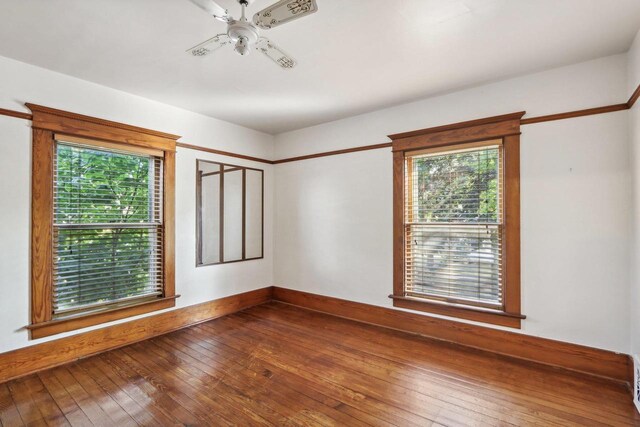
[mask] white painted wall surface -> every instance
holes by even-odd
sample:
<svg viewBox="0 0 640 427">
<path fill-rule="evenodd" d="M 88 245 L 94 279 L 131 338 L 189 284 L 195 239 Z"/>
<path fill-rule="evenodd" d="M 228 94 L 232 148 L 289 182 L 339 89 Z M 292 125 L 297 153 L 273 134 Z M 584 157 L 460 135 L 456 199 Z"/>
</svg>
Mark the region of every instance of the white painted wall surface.
<svg viewBox="0 0 640 427">
<path fill-rule="evenodd" d="M 176 293 L 183 295 L 177 301 L 177 308 L 272 285 L 273 279 L 273 166 L 179 148 L 177 154 L 176 173 Z M 25 111 L 24 101 L 180 135 L 183 142 L 270 159 L 273 154 L 273 137 L 235 125 L 35 67 L 0 57 L 0 107 Z M 265 259 L 218 266 L 195 268 L 195 186 L 196 158 L 245 165 L 265 170 Z M 2 217 L 0 224 L 0 351 L 1 352 L 69 335 L 97 327 L 30 341 L 23 327 L 29 323 L 29 280 L 31 145 L 30 121 L 0 116 L 0 194 Z"/>
<path fill-rule="evenodd" d="M 273 284 L 346 299 L 390 307 L 392 246 L 391 241 L 391 159 L 389 150 L 370 151 L 271 166 L 179 148 L 177 159 L 177 242 L 176 253 L 178 308 Z M 630 295 L 632 212 L 632 181 L 629 139 L 629 111 L 528 126 L 522 136 L 522 189 L 523 311 L 528 317 L 520 332 L 623 352 L 630 351 Z M 619 55 L 475 88 L 276 136 L 275 158 L 385 142 L 387 134 L 523 110 L 534 116 L 618 103 L 628 98 L 626 55 Z M 251 130 L 0 57 L 0 107 L 24 111 L 23 102 L 31 102 L 181 135 L 184 142 L 266 158 L 274 156 L 274 138 Z M 240 164 L 265 169 L 265 259 L 256 261 L 195 269 L 195 158 Z M 0 142 L 4 150 L 0 160 L 0 198 L 3 202 L 0 234 L 0 352 L 68 335 L 30 341 L 23 328 L 29 321 L 29 286 L 30 122 L 0 116 Z"/>
<path fill-rule="evenodd" d="M 629 353 L 630 319 L 629 293 L 632 214 L 628 127 L 629 111 L 523 127 L 521 160 L 522 170 L 522 304 L 527 320 L 523 321 L 522 333 L 622 352 Z M 277 285 L 386 307 L 393 306 L 387 296 L 392 292 L 392 167 L 390 150 L 382 149 L 283 164 L 276 167 L 276 255 L 275 276 Z M 524 110 L 531 116 L 543 115 L 623 102 L 628 98 L 625 55 L 619 55 L 429 99 L 276 136 L 277 158 L 385 142 L 388 134 Z"/>
<path fill-rule="evenodd" d="M 631 146 L 631 157 L 633 176 L 633 216 L 634 220 L 632 257 L 631 261 L 632 269 L 630 302 L 631 322 L 631 350 L 633 354 L 640 355 L 640 103 L 637 103 L 630 113 L 629 127 Z M 640 31 L 628 53 L 628 91 L 633 92 L 640 83 Z"/>
<path fill-rule="evenodd" d="M 519 111 L 527 111 L 527 117 L 538 116 L 626 102 L 629 96 L 627 85 L 627 54 L 621 54 L 486 85 L 423 100 L 282 134 L 276 136 L 275 158 L 283 158 L 339 149 L 388 142 L 386 135 Z"/>
</svg>

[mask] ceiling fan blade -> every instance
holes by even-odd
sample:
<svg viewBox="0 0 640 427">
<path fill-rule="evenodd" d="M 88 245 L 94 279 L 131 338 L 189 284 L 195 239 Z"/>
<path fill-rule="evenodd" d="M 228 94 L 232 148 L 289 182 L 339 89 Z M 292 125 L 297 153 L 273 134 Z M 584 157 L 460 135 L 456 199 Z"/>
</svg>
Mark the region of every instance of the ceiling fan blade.
<svg viewBox="0 0 640 427">
<path fill-rule="evenodd" d="M 296 67 L 296 61 L 291 57 L 280 49 L 275 45 L 267 38 L 261 37 L 256 44 L 256 49 L 264 54 L 284 69 L 290 69 Z"/>
<path fill-rule="evenodd" d="M 254 24 L 263 29 L 269 29 L 286 23 L 303 17 L 316 12 L 318 9 L 316 0 L 281 0 L 257 13 L 253 17 Z"/>
<path fill-rule="evenodd" d="M 210 39 L 191 48 L 187 50 L 187 53 L 197 57 L 203 56 L 207 55 L 224 46 L 233 43 L 227 34 L 219 34 Z"/>
<path fill-rule="evenodd" d="M 228 11 L 216 3 L 212 0 L 190 0 L 191 2 L 217 19 L 228 23 L 234 20 L 228 13 Z"/>
</svg>

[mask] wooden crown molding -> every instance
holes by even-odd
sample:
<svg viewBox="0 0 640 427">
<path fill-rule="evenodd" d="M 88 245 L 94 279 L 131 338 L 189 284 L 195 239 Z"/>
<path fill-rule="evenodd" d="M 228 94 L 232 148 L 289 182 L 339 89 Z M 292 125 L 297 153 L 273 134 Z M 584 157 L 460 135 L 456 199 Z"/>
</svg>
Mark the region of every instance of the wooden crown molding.
<svg viewBox="0 0 640 427">
<path fill-rule="evenodd" d="M 173 135 L 142 128 L 83 115 L 28 103 L 24 104 L 32 110 L 32 128 L 76 137 L 88 138 L 96 140 L 162 150 L 166 152 L 175 152 L 177 135 Z"/>
<path fill-rule="evenodd" d="M 272 294 L 272 287 L 268 287 L 247 292 L 142 318 L 39 344 L 18 349 L 0 354 L 0 383 L 19 377 L 74 361 L 75 360 L 107 351 L 210 320 L 270 301 Z"/>
<path fill-rule="evenodd" d="M 628 385 L 631 381 L 629 367 L 630 359 L 628 355 L 590 347 L 496 329 L 429 316 L 299 291 L 274 286 L 273 293 L 274 300 L 344 318 L 415 334 L 501 355 L 603 378 L 612 381 Z"/>
<path fill-rule="evenodd" d="M 526 125 L 567 119 L 608 113 L 626 110 L 631 108 L 628 103 L 622 103 L 608 106 L 586 109 L 563 113 L 554 114 L 542 116 L 523 119 L 521 121 L 521 125 Z"/>
<path fill-rule="evenodd" d="M 270 160 L 184 143 L 177 143 L 178 147 L 195 150 L 252 161 L 268 164 L 279 164 L 350 153 L 391 147 L 391 143 L 383 143 L 318 153 L 276 160 Z M 640 84 L 627 102 L 618 104 L 536 117 L 522 118 L 521 125 L 526 125 L 551 121 L 615 112 L 633 108 L 640 96 Z M 438 132 L 457 125 L 463 127 L 478 121 L 472 120 L 451 125 L 441 126 L 410 132 L 400 133 L 389 136 L 392 140 L 415 136 L 422 132 Z M 169 137 L 178 140 L 179 136 L 132 126 L 119 124 L 100 119 L 95 119 L 103 123 L 113 123 L 122 126 L 126 126 L 128 130 L 148 131 L 151 135 Z M 0 115 L 29 120 L 34 117 L 30 114 L 13 110 L 0 108 Z M 60 112 L 73 115 L 77 117 L 88 117 L 32 104 L 25 104 L 41 111 Z M 505 116 L 494 116 L 498 118 Z"/>
<path fill-rule="evenodd" d="M 98 118 L 52 108 L 30 103 L 25 103 L 25 106 L 29 108 L 34 113 L 45 113 L 51 115 L 73 119 L 79 120 L 105 126 L 158 137 L 173 140 L 175 141 L 181 138 L 180 136 L 144 128 Z"/>
<path fill-rule="evenodd" d="M 32 120 L 32 114 L 20 112 L 18 111 L 8 109 L 0 108 L 0 115 L 28 120 Z"/>
<path fill-rule="evenodd" d="M 388 137 L 393 141 L 407 138 L 411 138 L 426 135 L 476 126 L 515 120 L 519 120 L 527 113 L 523 111 L 502 115 L 489 117 L 485 118 L 466 121 L 445 125 L 428 128 L 407 132 L 390 135 Z"/>
<path fill-rule="evenodd" d="M 630 97 L 631 98 L 627 101 L 627 105 L 629 109 L 633 108 L 635 104 L 640 97 L 640 85 L 639 85 Z"/>
<path fill-rule="evenodd" d="M 272 163 L 278 164 L 298 161 L 321 157 L 331 156 L 351 153 L 363 151 L 374 150 L 384 148 L 388 148 L 392 147 L 392 143 L 381 143 L 372 145 L 362 146 L 345 149 L 338 150 L 313 154 L 277 160 Z"/>
<path fill-rule="evenodd" d="M 392 152 L 404 152 L 429 148 L 443 147 L 456 144 L 497 139 L 520 135 L 520 121 L 525 112 L 515 113 L 462 122 L 400 134 L 390 136 L 393 140 Z"/>
<path fill-rule="evenodd" d="M 183 143 L 177 142 L 177 147 L 200 151 L 225 156 L 237 158 L 252 161 L 269 164 L 274 164 L 274 161 L 255 157 L 224 151 L 206 147 Z"/>
</svg>

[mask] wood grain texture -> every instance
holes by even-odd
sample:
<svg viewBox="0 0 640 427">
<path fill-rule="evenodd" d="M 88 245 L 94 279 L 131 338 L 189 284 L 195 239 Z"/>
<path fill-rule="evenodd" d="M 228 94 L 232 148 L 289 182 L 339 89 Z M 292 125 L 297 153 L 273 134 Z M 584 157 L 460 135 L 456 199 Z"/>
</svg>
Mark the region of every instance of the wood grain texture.
<svg viewBox="0 0 640 427">
<path fill-rule="evenodd" d="M 175 296 L 175 181 L 176 177 L 175 166 L 175 158 L 176 152 L 165 152 L 164 163 L 164 167 L 163 200 L 164 204 L 163 209 L 163 237 L 164 241 L 163 250 L 163 272 L 164 276 L 163 289 L 163 296 L 166 298 Z"/>
<path fill-rule="evenodd" d="M 522 319 L 520 297 L 520 120 L 525 112 L 497 116 L 405 133 L 392 136 L 394 162 L 393 166 L 394 248 L 394 278 L 392 299 L 394 307 L 410 309 L 514 328 L 520 328 Z M 437 302 L 429 299 L 410 296 L 405 292 L 405 262 L 404 257 L 407 250 L 407 239 L 405 227 L 405 169 L 404 160 L 410 161 L 412 156 L 432 152 L 466 148 L 480 144 L 497 144 L 501 145 L 500 156 L 504 172 L 502 186 L 502 204 L 505 217 L 503 224 L 502 255 L 502 290 L 503 298 L 501 310 L 474 307 L 473 304 L 460 304 Z"/>
<path fill-rule="evenodd" d="M 182 308 L 103 328 L 44 343 L 39 344 L 0 354 L 0 382 L 63 364 L 77 359 L 136 342 L 221 316 L 269 301 L 273 290 L 269 287 Z"/>
<path fill-rule="evenodd" d="M 394 295 L 389 296 L 393 301 L 393 306 L 418 311 L 422 311 L 435 314 L 497 325 L 513 328 L 520 329 L 521 325 L 521 319 L 526 318 L 526 316 L 516 313 L 505 312 L 481 307 L 462 305 L 426 299 L 426 298 L 409 297 Z"/>
<path fill-rule="evenodd" d="M 30 103 L 24 103 L 33 113 L 40 113 L 47 116 L 57 116 L 63 118 L 71 119 L 70 122 L 78 121 L 91 123 L 105 127 L 109 127 L 128 132 L 139 134 L 143 134 L 169 140 L 176 140 L 180 138 L 180 136 L 140 127 L 130 125 L 76 113 L 52 108 Z"/>
<path fill-rule="evenodd" d="M 247 217 L 246 208 L 246 199 L 247 195 L 246 186 L 246 169 L 242 169 L 242 195 L 241 193 L 242 201 L 241 205 L 242 213 L 242 222 L 241 226 L 242 232 L 241 231 L 242 245 L 242 250 L 241 248 L 242 256 L 242 260 L 246 260 L 246 215 Z"/>
<path fill-rule="evenodd" d="M 502 138 L 507 136 L 520 134 L 520 119 L 500 122 L 495 122 L 464 128 L 457 127 L 452 130 L 445 130 L 438 132 L 415 136 L 406 137 L 401 139 L 394 139 L 392 151 L 408 151 L 447 146 L 454 144 L 465 143 Z"/>
<path fill-rule="evenodd" d="M 189 425 L 378 426 L 537 425 L 541 426 L 638 425 L 640 419 L 623 387 L 606 381 L 517 361 L 413 335 L 351 321 L 278 303 L 269 303 L 161 336 L 0 385 L 0 420 L 5 425 L 119 425 Z"/>
<path fill-rule="evenodd" d="M 196 192 L 196 203 L 195 207 L 196 211 L 196 225 L 195 229 L 196 243 L 196 259 L 195 268 L 202 264 L 203 244 L 203 240 L 201 235 L 202 225 L 203 224 L 202 193 L 203 178 L 204 174 L 202 170 L 200 170 L 199 164 L 200 160 L 196 160 L 196 180 L 195 184 Z"/>
<path fill-rule="evenodd" d="M 49 321 L 52 315 L 52 271 L 53 243 L 52 239 L 53 231 L 53 162 L 54 151 L 53 136 L 52 131 L 34 129 L 32 137 L 32 174 L 31 227 L 31 323 L 37 323 Z"/>
<path fill-rule="evenodd" d="M 269 164 L 274 164 L 274 161 L 255 157 L 244 155 L 226 151 L 219 150 L 211 148 L 194 145 L 180 142 L 178 142 L 177 147 L 200 151 L 225 156 L 243 159 L 246 160 L 264 163 Z"/>
<path fill-rule="evenodd" d="M 276 160 L 271 160 L 254 157 L 180 142 L 177 146 L 183 148 L 195 150 L 269 164 L 278 164 L 336 155 L 391 147 L 392 143 L 384 143 L 318 153 Z M 525 125 L 597 114 L 601 114 L 629 109 L 633 107 L 640 96 L 640 85 L 627 102 L 619 104 L 569 112 L 530 118 L 522 119 L 521 124 Z M 482 124 L 484 119 L 476 120 L 441 126 L 415 131 L 396 134 L 388 136 L 392 139 L 405 138 L 422 134 L 454 129 L 458 126 L 464 127 L 474 123 L 478 124 Z M 0 108 L 0 115 L 9 116 L 28 120 L 32 120 L 33 116 L 31 114 Z M 168 135 L 177 139 L 177 136 L 154 131 L 150 131 L 156 135 Z M 497 118 L 512 116 L 510 115 L 504 115 Z"/>
<path fill-rule="evenodd" d="M 640 97 L 640 85 L 639 85 L 630 97 L 628 101 L 627 100 L 627 105 L 629 109 L 633 108 L 637 101 Z"/>
<path fill-rule="evenodd" d="M 165 297 L 149 300 L 135 304 L 88 313 L 84 313 L 77 316 L 73 316 L 36 323 L 25 327 L 30 330 L 31 339 L 36 339 L 100 324 L 164 309 L 170 308 L 175 306 L 175 300 L 180 296 L 173 295 Z"/>
<path fill-rule="evenodd" d="M 377 144 L 350 148 L 332 151 L 324 152 L 301 156 L 288 158 L 277 160 L 272 163 L 279 164 L 323 157 L 338 155 L 342 154 L 346 154 L 363 151 L 374 150 L 385 148 L 390 148 L 392 145 L 392 143 L 380 143 L 382 144 Z"/>
<path fill-rule="evenodd" d="M 283 288 L 274 287 L 274 300 L 354 320 L 417 334 L 507 356 L 604 378 L 623 384 L 628 384 L 628 359 L 627 355 L 589 347 L 474 325 L 350 301 Z"/>
<path fill-rule="evenodd" d="M 595 115 L 621 111 L 629 109 L 629 105 L 625 103 L 600 107 L 581 110 L 549 115 L 542 116 L 522 119 L 521 124 L 526 125 L 553 121 Z"/>
<path fill-rule="evenodd" d="M 31 323 L 28 327 L 32 338 L 38 338 L 149 312 L 175 306 L 175 246 L 175 140 L 176 136 L 150 130 L 30 104 L 25 104 L 33 110 L 32 189 L 32 216 L 31 301 Z M 142 150 L 154 149 L 163 151 L 163 238 L 163 298 L 155 301 L 63 318 L 52 321 L 53 251 L 53 209 L 54 153 L 56 141 L 54 132 L 101 141 L 108 141 Z"/>
<path fill-rule="evenodd" d="M 519 120 L 527 113 L 523 112 L 518 112 L 472 120 L 422 129 L 413 131 L 395 134 L 387 136 L 393 141 L 407 138 L 411 138 L 419 136 L 460 129 L 507 121 Z"/>
<path fill-rule="evenodd" d="M 505 312 L 521 314 L 521 232 L 520 179 L 520 135 L 511 135 L 503 138 L 503 174 L 504 178 L 503 195 L 504 234 L 503 239 L 503 296 Z M 516 327 L 520 328 L 519 319 Z"/>
<path fill-rule="evenodd" d="M 264 258 L 264 170 L 260 169 L 200 159 L 196 159 L 196 166 L 197 175 L 196 180 L 196 267 L 201 267 L 224 264 L 228 264 L 256 260 Z M 224 261 L 225 237 L 225 211 L 224 207 L 226 198 L 225 191 L 225 178 L 229 173 L 241 171 L 242 176 L 241 211 L 241 234 L 242 244 L 241 256 L 239 259 Z M 219 254 L 218 261 L 210 262 L 203 262 L 203 246 L 205 238 L 203 234 L 203 209 L 202 204 L 203 184 L 203 178 L 219 175 L 219 208 L 218 216 Z M 260 208 L 261 222 L 261 255 L 256 257 L 247 257 L 246 244 L 246 225 L 247 208 L 246 204 L 247 190 L 247 171 L 259 172 L 261 176 L 261 204 Z M 203 173 L 201 164 L 217 164 L 219 171 Z"/>
<path fill-rule="evenodd" d="M 405 185 L 404 181 L 405 171 L 405 159 L 403 152 L 393 152 L 393 174 L 392 178 L 393 192 L 393 295 L 404 295 L 404 249 L 405 245 L 404 222 L 404 191 Z"/>
<path fill-rule="evenodd" d="M 32 120 L 32 116 L 31 114 L 8 109 L 0 108 L 0 115 L 28 120 Z"/>
<path fill-rule="evenodd" d="M 30 104 L 25 104 L 33 111 L 32 125 L 33 129 L 42 129 L 77 137 L 104 141 L 160 150 L 167 152 L 175 151 L 177 136 L 149 130 L 92 117 Z"/>
</svg>

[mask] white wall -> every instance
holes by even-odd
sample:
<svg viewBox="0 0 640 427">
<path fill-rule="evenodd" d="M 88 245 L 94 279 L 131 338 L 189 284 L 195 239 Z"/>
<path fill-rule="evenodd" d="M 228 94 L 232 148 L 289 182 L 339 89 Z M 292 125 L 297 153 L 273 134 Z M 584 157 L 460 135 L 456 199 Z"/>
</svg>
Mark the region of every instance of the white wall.
<svg viewBox="0 0 640 427">
<path fill-rule="evenodd" d="M 631 160 L 633 167 L 633 211 L 634 222 L 632 260 L 631 258 L 632 272 L 630 305 L 631 319 L 631 351 L 635 354 L 640 354 L 640 103 L 637 103 L 630 113 L 630 120 Z M 628 90 L 632 93 L 640 83 L 640 32 L 639 32 L 629 52 L 628 67 Z"/>
<path fill-rule="evenodd" d="M 630 279 L 631 187 L 628 128 L 629 111 L 533 125 L 523 127 L 521 160 L 522 166 L 522 273 L 523 333 L 628 353 L 630 330 L 629 283 Z M 390 150 L 382 149 L 282 164 L 276 168 L 276 253 L 275 276 L 277 285 L 386 307 L 393 306 L 387 296 L 392 292 L 392 167 Z M 462 91 L 276 136 L 276 157 L 280 158 L 389 141 L 384 135 L 527 109 L 529 117 L 618 103 L 628 99 L 626 55 L 610 57 Z"/>
<path fill-rule="evenodd" d="M 273 281 L 273 166 L 179 148 L 177 153 L 176 178 L 176 292 L 182 295 L 177 301 L 177 308 L 271 285 Z M 273 157 L 273 137 L 235 125 L 28 65 L 0 57 L 0 107 L 25 111 L 24 101 L 180 135 L 183 142 L 265 158 Z M 250 166 L 265 170 L 265 259 L 225 265 L 195 268 L 195 175 L 197 158 Z M 0 158 L 0 199 L 2 203 L 2 219 L 0 229 L 0 353 L 9 350 L 72 334 L 62 334 L 40 340 L 29 341 L 24 326 L 29 324 L 29 285 L 30 199 L 31 159 L 30 155 L 31 135 L 30 122 L 14 118 L 0 116 L 0 144 L 2 151 Z"/>
<path fill-rule="evenodd" d="M 390 150 L 384 149 L 282 164 L 276 167 L 179 148 L 177 159 L 177 266 L 176 289 L 181 295 L 177 308 L 273 284 L 388 307 L 392 287 L 391 182 L 392 174 Z M 639 259 L 628 256 L 632 248 L 632 180 L 629 129 L 640 128 L 637 110 L 526 126 L 522 138 L 522 191 L 523 311 L 528 317 L 521 332 L 627 353 L 632 340 L 638 352 L 638 328 L 631 329 L 631 310 L 639 311 L 630 296 L 630 272 Z M 181 135 L 184 142 L 266 158 L 281 158 L 388 141 L 387 134 L 523 110 L 533 116 L 619 103 L 629 97 L 626 54 L 491 84 L 280 135 L 275 138 L 248 129 L 0 57 L 0 107 L 24 111 L 23 102 L 31 102 Z M 240 164 L 265 169 L 265 259 L 243 263 L 195 268 L 195 158 Z M 29 323 L 29 286 L 30 122 L 0 115 L 0 198 L 3 202 L 0 233 L 0 352 L 48 340 L 29 341 L 24 326 Z M 640 160 L 640 138 L 634 138 L 636 159 Z M 639 292 L 635 281 L 635 302 Z"/>
</svg>

